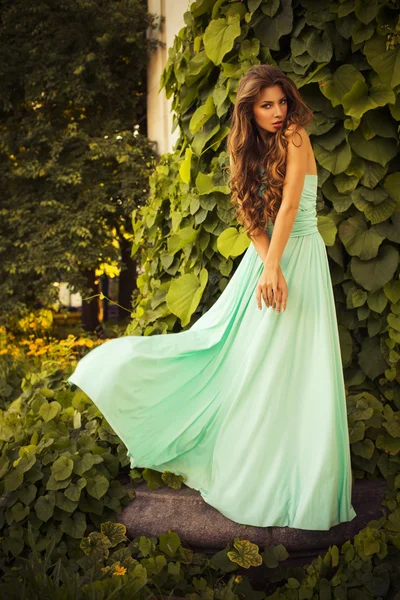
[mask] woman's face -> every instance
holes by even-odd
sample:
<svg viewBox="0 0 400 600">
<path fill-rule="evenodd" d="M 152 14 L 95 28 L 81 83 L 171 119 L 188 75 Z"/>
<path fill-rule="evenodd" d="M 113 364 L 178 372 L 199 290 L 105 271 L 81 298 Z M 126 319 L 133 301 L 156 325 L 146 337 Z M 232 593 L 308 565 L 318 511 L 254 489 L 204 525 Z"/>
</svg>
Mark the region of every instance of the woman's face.
<svg viewBox="0 0 400 600">
<path fill-rule="evenodd" d="M 261 89 L 258 98 L 253 106 L 254 119 L 258 126 L 267 131 L 273 133 L 277 132 L 282 126 L 275 126 L 274 123 L 285 120 L 287 113 L 287 99 L 284 92 L 280 86 L 278 84 L 267 87 Z"/>
</svg>

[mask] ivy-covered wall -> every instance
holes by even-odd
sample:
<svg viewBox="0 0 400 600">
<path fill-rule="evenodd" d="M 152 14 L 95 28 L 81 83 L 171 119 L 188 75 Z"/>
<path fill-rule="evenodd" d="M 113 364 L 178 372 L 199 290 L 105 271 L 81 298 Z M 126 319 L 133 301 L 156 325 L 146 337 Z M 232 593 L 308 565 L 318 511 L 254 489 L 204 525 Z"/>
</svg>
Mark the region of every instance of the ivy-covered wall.
<svg viewBox="0 0 400 600">
<path fill-rule="evenodd" d="M 399 139 L 400 101 L 400 31 L 398 2 L 287 0 L 232 2 L 225 0 L 197 0 L 184 15 L 186 26 L 177 34 L 160 82 L 168 97 L 172 96 L 180 134 L 175 152 L 163 155 L 151 179 L 151 197 L 147 206 L 133 214 L 135 241 L 132 252 L 141 253 L 143 272 L 138 278 L 139 294 L 135 297 L 133 319 L 125 334 L 146 335 L 176 331 L 189 326 L 215 302 L 227 283 L 250 240 L 235 221 L 227 184 L 228 157 L 225 143 L 238 81 L 251 65 L 262 63 L 275 64 L 293 79 L 316 118 L 308 130 L 318 165 L 318 227 L 327 247 L 336 302 L 345 375 L 351 408 L 353 450 L 358 454 L 360 470 L 371 464 L 376 448 L 362 419 L 371 416 L 380 393 L 388 401 L 387 416 L 394 420 L 393 408 L 400 409 L 399 378 L 400 308 L 399 258 L 400 224 L 400 168 Z M 393 439 L 380 439 L 378 443 L 390 445 L 393 452 Z"/>
</svg>

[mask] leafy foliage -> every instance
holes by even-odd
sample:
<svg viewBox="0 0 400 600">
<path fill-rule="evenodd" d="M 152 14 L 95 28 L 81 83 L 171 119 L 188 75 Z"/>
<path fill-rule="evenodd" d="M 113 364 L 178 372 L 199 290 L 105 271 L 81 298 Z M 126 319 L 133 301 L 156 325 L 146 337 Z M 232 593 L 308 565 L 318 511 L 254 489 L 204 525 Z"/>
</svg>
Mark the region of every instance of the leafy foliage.
<svg viewBox="0 0 400 600">
<path fill-rule="evenodd" d="M 86 2 L 82 0 L 65 0 L 61 4 L 43 3 L 33 6 L 24 0 L 3 3 L 0 38 L 3 59 L 1 70 L 3 84 L 0 91 L 0 141 L 2 192 L 0 200 L 0 288 L 1 318 L 3 325 L 10 314 L 20 314 L 24 308 L 53 302 L 59 294 L 53 282 L 68 281 L 75 290 L 90 293 L 89 276 L 100 264 L 109 261 L 123 268 L 132 240 L 131 210 L 145 202 L 147 196 L 148 178 L 154 159 L 152 145 L 140 131 L 140 124 L 145 118 L 146 64 L 155 43 L 146 37 L 146 27 L 154 26 L 154 18 L 148 14 L 144 0 Z"/>
<path fill-rule="evenodd" d="M 31 524 L 33 538 L 38 551 L 45 550 L 53 536 L 57 543 L 57 552 L 63 555 L 74 548 L 73 540 L 80 540 L 87 530 L 100 525 L 102 518 L 115 519 L 115 514 L 133 497 L 116 479 L 120 467 L 127 464 L 123 446 L 108 425 L 104 423 L 98 410 L 82 392 L 75 394 L 65 389 L 60 379 L 60 369 L 53 368 L 53 373 L 27 374 L 22 386 L 23 394 L 10 404 L 6 412 L 0 415 L 0 439 L 4 449 L 0 462 L 4 497 L 7 507 L 0 517 L 1 528 L 5 526 L 7 535 L 2 539 L 2 551 L 7 555 L 19 556 L 24 547 L 24 528 L 20 523 Z M 112 451 L 116 446 L 116 455 Z"/>
<path fill-rule="evenodd" d="M 251 65 L 265 62 L 276 65 L 294 80 L 306 102 L 314 112 L 315 118 L 309 133 L 318 165 L 319 183 L 317 207 L 318 227 L 327 247 L 335 296 L 346 385 L 354 394 L 363 390 L 382 395 L 399 409 L 400 283 L 399 279 L 400 161 L 398 150 L 398 123 L 400 119 L 399 36 L 399 17 L 395 2 L 322 4 L 318 13 L 309 3 L 271 2 L 260 0 L 210 3 L 204 0 L 197 0 L 184 15 L 186 25 L 175 38 L 162 78 L 162 85 L 172 102 L 180 135 L 174 152 L 163 156 L 150 181 L 150 203 L 135 212 L 133 253 L 138 252 L 140 238 L 145 240 L 143 271 L 138 280 L 139 294 L 135 301 L 133 319 L 125 333 L 146 335 L 176 331 L 190 325 L 213 304 L 225 287 L 249 241 L 234 219 L 229 200 L 226 173 L 228 157 L 223 145 L 229 129 L 230 112 L 239 80 Z M 363 467 L 356 458 L 357 473 L 361 475 Z"/>
<path fill-rule="evenodd" d="M 106 340 L 93 339 L 89 336 L 79 337 L 70 334 L 65 338 L 60 339 L 54 336 L 54 332 L 49 326 L 51 320 L 47 310 L 41 309 L 35 316 L 35 320 L 29 320 L 30 328 L 27 330 L 36 332 L 22 338 L 0 326 L 0 408 L 4 408 L 20 395 L 21 389 L 31 377 L 34 384 L 38 379 L 38 371 L 43 380 L 52 377 L 54 373 L 67 369 L 88 351 Z M 44 387 L 41 392 L 48 395 L 45 397 L 53 397 Z M 25 317 L 20 325 L 26 325 Z M 39 332 L 41 337 L 36 336 Z"/>
</svg>

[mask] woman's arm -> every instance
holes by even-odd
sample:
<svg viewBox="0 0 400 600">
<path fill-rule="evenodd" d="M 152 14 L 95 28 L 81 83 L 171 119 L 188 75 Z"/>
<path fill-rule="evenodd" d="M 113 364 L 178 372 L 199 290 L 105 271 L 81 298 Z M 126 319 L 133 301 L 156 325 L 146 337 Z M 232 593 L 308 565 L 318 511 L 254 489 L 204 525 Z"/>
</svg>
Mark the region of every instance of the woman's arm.
<svg viewBox="0 0 400 600">
<path fill-rule="evenodd" d="M 273 232 L 267 256 L 264 262 L 265 267 L 274 269 L 278 268 L 280 259 L 282 255 L 292 229 L 300 203 L 301 194 L 303 190 L 305 177 L 307 168 L 307 160 L 310 144 L 308 135 L 304 128 L 300 127 L 293 140 L 293 128 L 292 126 L 286 131 L 289 131 L 289 140 L 287 154 L 287 159 L 286 174 L 283 186 L 282 201 L 275 220 Z"/>
<path fill-rule="evenodd" d="M 263 263 L 267 256 L 269 249 L 271 243 L 268 234 L 265 232 L 252 236 L 252 242 L 254 246 Z"/>
<path fill-rule="evenodd" d="M 262 262 L 264 262 L 267 256 L 270 244 L 270 239 L 266 231 L 262 231 L 256 232 L 249 233 L 252 242 L 256 250 L 259 255 Z M 244 218 L 245 222 L 246 228 L 248 231 L 250 228 L 249 223 L 246 217 Z"/>
</svg>

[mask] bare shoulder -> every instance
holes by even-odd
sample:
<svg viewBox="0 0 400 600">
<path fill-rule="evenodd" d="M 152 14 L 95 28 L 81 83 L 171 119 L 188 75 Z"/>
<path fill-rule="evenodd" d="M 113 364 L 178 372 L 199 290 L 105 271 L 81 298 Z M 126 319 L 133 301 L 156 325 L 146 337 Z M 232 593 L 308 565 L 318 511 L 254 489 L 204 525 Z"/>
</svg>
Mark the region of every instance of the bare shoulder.
<svg viewBox="0 0 400 600">
<path fill-rule="evenodd" d="M 295 190 L 299 184 L 299 181 L 303 181 L 303 175 L 309 171 L 308 165 L 311 161 L 310 154 L 311 143 L 308 134 L 304 128 L 304 127 L 292 124 L 287 128 L 290 129 L 287 139 L 288 140 L 287 153 L 287 167 L 285 179 L 285 184 Z"/>
<path fill-rule="evenodd" d="M 288 141 L 291 141 L 294 146 L 302 145 L 303 141 L 308 146 L 310 142 L 309 136 L 304 127 L 291 123 L 287 128 L 285 132 L 285 136 L 287 137 Z"/>
</svg>

